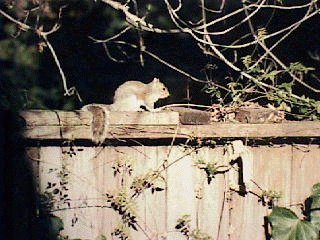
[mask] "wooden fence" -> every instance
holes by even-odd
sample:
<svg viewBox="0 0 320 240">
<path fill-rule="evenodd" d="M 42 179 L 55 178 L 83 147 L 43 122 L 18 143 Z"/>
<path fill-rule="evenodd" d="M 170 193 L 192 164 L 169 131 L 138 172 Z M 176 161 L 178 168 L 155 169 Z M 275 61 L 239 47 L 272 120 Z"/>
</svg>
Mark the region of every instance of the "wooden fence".
<svg viewBox="0 0 320 240">
<path fill-rule="evenodd" d="M 300 206 L 310 194 L 311 186 L 320 181 L 320 150 L 319 146 L 320 122 L 295 122 L 252 124 L 228 123 L 215 123 L 203 125 L 184 125 L 180 123 L 178 112 L 147 113 L 110 113 L 107 123 L 104 127 L 104 143 L 96 145 L 91 141 L 94 136 L 93 117 L 90 112 L 80 112 L 29 111 L 21 114 L 26 123 L 24 135 L 27 140 L 27 154 L 33 167 L 33 173 L 38 186 L 38 190 L 51 204 L 51 213 L 61 218 L 64 223 L 64 229 L 61 233 L 71 239 L 95 239 L 102 234 L 108 239 L 121 239 L 117 234 L 124 232 L 134 240 L 155 239 L 177 240 L 186 238 L 176 227 L 179 220 L 185 215 L 189 215 L 188 229 L 196 234 L 198 230 L 209 235 L 214 239 L 226 240 L 267 239 L 269 231 L 265 218 L 270 212 L 267 203 L 260 198 L 264 189 L 280 192 L 282 196 L 278 202 L 280 206 L 292 207 L 298 214 Z M 136 217 L 137 222 L 127 229 L 122 229 L 121 223 L 131 222 L 126 217 L 128 212 Z M 205 171 L 211 166 L 218 167 L 216 172 Z M 119 209 L 114 204 L 126 206 Z M 212 140 L 218 141 L 215 145 Z"/>
</svg>

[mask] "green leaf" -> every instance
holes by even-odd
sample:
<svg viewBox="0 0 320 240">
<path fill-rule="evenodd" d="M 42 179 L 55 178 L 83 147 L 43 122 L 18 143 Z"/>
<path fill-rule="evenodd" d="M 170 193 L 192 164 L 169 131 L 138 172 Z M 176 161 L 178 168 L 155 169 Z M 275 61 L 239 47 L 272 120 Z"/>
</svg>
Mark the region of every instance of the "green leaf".
<svg viewBox="0 0 320 240">
<path fill-rule="evenodd" d="M 312 201 L 310 211 L 311 222 L 319 231 L 320 229 L 320 183 L 316 183 L 312 188 L 312 193 L 311 197 L 310 197 Z"/>
<path fill-rule="evenodd" d="M 103 235 L 99 235 L 99 236 L 94 239 L 96 240 L 107 240 L 107 238 Z"/>
<path fill-rule="evenodd" d="M 275 240 L 313 240 L 318 239 L 318 232 L 315 227 L 310 222 L 299 219 L 295 213 L 288 209 L 280 207 L 276 207 L 268 217 L 268 219 L 271 223 L 272 229 L 272 239 Z"/>
<path fill-rule="evenodd" d="M 248 56 L 245 56 L 241 58 L 242 60 L 242 62 L 246 68 L 249 68 L 252 63 L 252 59 L 250 55 L 246 55 Z"/>
<path fill-rule="evenodd" d="M 3 60 L 9 60 L 14 56 L 15 50 L 14 42 L 10 39 L 8 39 L 0 41 L 0 59 Z"/>
<path fill-rule="evenodd" d="M 265 79 L 269 79 L 273 81 L 274 81 L 278 74 L 282 72 L 281 71 L 275 70 L 272 71 L 267 73 L 266 73 L 261 76 L 261 78 Z"/>
<path fill-rule="evenodd" d="M 51 228 L 51 229 L 53 236 L 57 236 L 60 232 L 60 231 L 64 229 L 64 225 L 62 220 L 60 220 L 62 219 L 56 216 L 50 216 Z"/>
<path fill-rule="evenodd" d="M 312 190 L 312 196 L 320 196 L 320 183 L 316 183 L 318 184 L 313 185 Z"/>
<path fill-rule="evenodd" d="M 297 62 L 293 62 L 295 63 L 290 63 L 290 66 L 288 67 L 288 71 L 292 73 L 295 73 L 300 72 L 305 74 L 309 72 L 310 71 L 316 70 L 315 69 L 311 67 L 307 67 L 302 64 L 303 63 Z"/>
<path fill-rule="evenodd" d="M 289 82 L 291 83 L 283 83 L 279 85 L 278 84 L 278 88 L 286 90 L 288 93 L 292 93 L 293 82 Z"/>
</svg>

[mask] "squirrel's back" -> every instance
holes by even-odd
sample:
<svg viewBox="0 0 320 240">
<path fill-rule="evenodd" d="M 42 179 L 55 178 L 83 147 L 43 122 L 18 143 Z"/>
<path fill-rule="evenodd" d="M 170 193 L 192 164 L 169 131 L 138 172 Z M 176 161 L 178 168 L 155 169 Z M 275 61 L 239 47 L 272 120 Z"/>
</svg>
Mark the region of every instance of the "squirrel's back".
<svg viewBox="0 0 320 240">
<path fill-rule="evenodd" d="M 139 81 L 127 81 L 118 87 L 115 92 L 114 98 L 114 102 L 120 99 L 125 98 L 129 95 L 135 95 L 138 97 L 142 97 L 147 93 L 149 89 L 148 84 L 145 84 Z"/>
</svg>

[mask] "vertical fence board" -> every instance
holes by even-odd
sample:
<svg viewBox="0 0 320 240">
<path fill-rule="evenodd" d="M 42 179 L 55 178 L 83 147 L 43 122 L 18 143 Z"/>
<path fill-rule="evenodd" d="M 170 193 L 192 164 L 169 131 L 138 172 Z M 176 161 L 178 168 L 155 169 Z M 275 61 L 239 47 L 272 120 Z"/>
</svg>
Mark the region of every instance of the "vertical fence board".
<svg viewBox="0 0 320 240">
<path fill-rule="evenodd" d="M 203 232 L 209 235 L 215 239 L 227 239 L 228 231 L 228 222 L 229 224 L 228 204 L 225 198 L 227 193 L 225 192 L 227 187 L 227 181 L 225 178 L 224 174 L 220 174 L 216 175 L 214 179 L 211 180 L 210 184 L 208 184 L 207 174 L 202 170 L 198 170 L 199 174 L 198 179 L 202 191 L 201 198 L 198 202 L 197 211 L 198 225 L 197 227 Z M 202 158 L 209 162 L 217 162 L 219 166 L 224 164 L 223 157 L 223 148 L 219 148 L 211 149 L 207 147 L 200 150 L 198 156 L 193 156 L 197 158 Z M 194 159 L 195 161 L 198 159 Z"/>
<path fill-rule="evenodd" d="M 133 172 L 131 176 L 123 176 L 125 179 L 125 186 L 129 193 L 130 187 L 135 177 L 145 176 L 150 169 L 148 167 L 148 162 L 153 162 L 149 155 L 149 152 L 145 152 L 145 149 L 141 147 L 129 147 L 124 151 L 127 158 L 131 160 Z M 147 239 L 148 233 L 146 218 L 146 195 L 143 193 L 134 198 L 136 203 L 135 208 L 134 206 L 137 217 L 139 227 L 137 231 L 131 230 L 131 235 L 132 239 Z M 130 191 L 130 195 L 134 192 Z M 148 191 L 150 190 L 145 190 Z"/>
<path fill-rule="evenodd" d="M 65 167 L 68 175 L 67 180 L 69 188 L 67 192 L 71 200 L 71 208 L 75 208 L 65 211 L 69 213 L 65 223 L 65 232 L 68 233 L 70 238 L 75 238 L 81 236 L 81 238 L 88 239 L 98 236 L 101 229 L 99 228 L 100 222 L 94 219 L 101 219 L 101 212 L 99 206 L 103 206 L 102 195 L 103 193 L 99 187 L 99 179 L 97 176 L 97 172 L 92 172 L 93 162 L 92 160 L 96 154 L 95 148 L 86 148 L 82 151 L 75 150 L 75 154 L 71 155 L 67 152 L 71 149 L 68 147 L 64 147 L 63 150 L 62 163 Z"/>
<path fill-rule="evenodd" d="M 98 188 L 100 197 L 99 198 L 98 206 L 108 206 L 108 207 L 104 208 L 98 208 L 99 214 L 95 220 L 98 224 L 99 235 L 104 235 L 107 239 L 111 238 L 111 234 L 117 226 L 120 220 L 119 216 L 113 209 L 109 208 L 109 204 L 105 195 L 107 193 L 111 194 L 115 191 L 121 187 L 119 179 L 115 177 L 112 167 L 118 158 L 122 156 L 112 147 L 97 147 L 93 157 L 86 159 L 91 162 L 90 167 L 88 170 L 96 179 L 96 188 Z"/>
<path fill-rule="evenodd" d="M 52 197 L 53 203 L 53 210 L 58 208 L 57 204 L 58 199 L 56 194 L 52 194 L 55 188 L 49 188 L 48 189 L 49 185 L 55 184 L 57 188 L 60 188 L 60 183 L 59 185 L 60 180 L 56 174 L 61 170 L 62 161 L 61 163 L 62 158 L 61 147 L 41 147 L 39 155 L 40 159 L 39 160 L 39 182 L 38 187 L 39 185 L 39 191 L 42 196 L 44 196 L 43 199 L 51 200 Z M 67 214 L 63 211 L 53 213 L 65 221 Z"/>
<path fill-rule="evenodd" d="M 280 202 L 281 205 L 289 202 L 290 196 L 290 191 L 291 171 L 291 146 L 272 147 L 263 146 L 256 148 L 252 148 L 254 164 L 254 173 L 253 180 L 259 187 L 252 185 L 254 187 L 251 190 L 259 195 L 262 193 L 261 189 L 266 190 L 272 190 L 282 192 L 283 197 Z M 258 239 L 265 239 L 264 224 L 264 216 L 268 215 L 268 210 L 266 206 L 262 206 L 262 202 L 258 202 L 259 198 L 252 194 L 248 194 L 244 197 L 234 193 L 232 199 L 231 231 L 232 229 L 231 239 L 250 239 L 253 235 Z"/>
<path fill-rule="evenodd" d="M 40 158 L 40 147 L 30 147 L 26 149 L 27 157 L 29 161 L 30 164 L 29 165 L 31 169 L 29 170 L 32 172 L 33 178 L 33 183 L 36 191 L 39 191 L 39 180 L 40 182 L 39 175 L 40 177 L 39 171 L 39 167 L 41 159 Z"/>
<path fill-rule="evenodd" d="M 171 165 L 167 170 L 167 184 L 168 188 L 167 197 L 167 217 L 168 235 L 167 240 L 175 240 L 184 239 L 185 237 L 179 232 L 175 228 L 178 219 L 185 215 L 190 215 L 192 220 L 191 227 L 195 228 L 196 226 L 195 222 L 196 210 L 196 206 L 195 201 L 196 199 L 194 185 L 195 187 L 194 173 L 195 169 L 194 169 L 192 157 L 189 155 L 187 155 L 183 148 L 176 147 L 172 149 L 169 159 L 168 164 Z"/>
<path fill-rule="evenodd" d="M 170 146 L 138 146 L 130 147 L 126 146 L 110 147 L 58 147 L 51 146 L 36 148 L 28 148 L 27 152 L 32 163 L 35 175 L 39 175 L 38 181 L 40 193 L 50 193 L 55 201 L 53 214 L 63 219 L 65 229 L 61 232 L 71 238 L 94 239 L 102 233 L 109 239 L 115 238 L 110 235 L 121 221 L 118 213 L 107 207 L 105 193 L 114 193 L 124 186 L 130 192 L 129 188 L 134 178 L 158 169 L 163 163 L 167 156 Z M 135 231 L 131 230 L 131 236 L 133 240 L 156 239 L 162 239 L 167 233 L 167 240 L 181 240 L 186 238 L 175 228 L 178 219 L 186 214 L 191 216 L 191 229 L 197 228 L 216 239 L 233 240 L 258 239 L 265 239 L 264 224 L 264 217 L 269 214 L 270 210 L 260 202 L 258 197 L 252 194 L 248 194 L 244 197 L 235 192 L 230 195 L 224 192 L 228 186 L 228 181 L 223 174 L 217 176 L 208 184 L 205 172 L 195 167 L 196 161 L 201 158 L 211 161 L 223 161 L 223 148 L 212 149 L 205 147 L 199 149 L 197 153 L 185 154 L 189 151 L 178 146 L 174 146 L 171 150 L 168 163 L 170 167 L 162 173 L 167 182 L 167 190 L 153 193 L 148 189 L 137 198 L 137 212 L 139 224 L 143 230 Z M 320 181 L 318 171 L 320 167 L 320 149 L 318 145 L 277 145 L 269 146 L 249 147 L 253 154 L 254 168 L 253 180 L 259 187 L 252 183 L 250 191 L 261 196 L 261 190 L 273 190 L 282 192 L 282 198 L 278 205 L 287 207 L 292 204 L 301 203 L 309 196 L 312 185 Z M 131 162 L 133 170 L 132 176 L 114 175 L 113 165 L 120 159 Z M 60 199 L 65 193 L 70 200 L 66 201 Z M 53 194 L 55 188 L 62 189 L 61 193 Z M 66 180 L 67 190 L 62 190 Z M 49 183 L 57 185 L 49 187 Z M 200 190 L 201 197 L 197 198 Z"/>
<path fill-rule="evenodd" d="M 149 190 L 144 193 L 145 197 L 145 230 L 148 232 L 151 239 L 161 239 L 161 237 L 166 235 L 167 230 L 166 225 L 166 195 L 165 182 L 160 181 L 159 186 L 164 188 L 164 191 L 155 192 L 152 194 L 150 190 Z M 150 149 L 144 148 L 146 156 L 145 159 L 145 169 L 149 170 L 154 171 L 158 170 L 162 165 L 167 156 L 167 152 L 169 147 L 165 146 L 160 147 L 150 147 Z M 165 179 L 165 172 L 162 172 L 162 175 Z"/>
<path fill-rule="evenodd" d="M 99 171 L 101 178 L 99 182 L 99 186 L 103 194 L 118 194 L 123 188 L 124 182 L 121 180 L 123 176 L 123 169 L 118 173 L 115 174 L 115 169 L 114 169 L 119 161 L 123 163 L 124 162 L 129 162 L 127 155 L 128 147 L 99 147 L 96 151 L 96 156 L 92 159 L 94 162 L 94 166 L 92 170 L 93 174 L 97 175 Z M 103 212 L 101 219 L 99 217 L 99 220 L 103 235 L 107 237 L 107 239 L 112 238 L 112 234 L 121 222 L 120 215 L 114 210 L 110 208 L 104 208 L 104 209 L 99 210 Z M 104 204 L 108 206 L 111 204 L 106 202 L 107 198 L 104 198 Z"/>
<path fill-rule="evenodd" d="M 61 200 L 59 192 L 54 199 L 59 202 L 54 207 L 53 212 L 55 215 L 62 218 L 64 223 L 64 229 L 61 233 L 71 238 L 92 239 L 104 232 L 105 225 L 108 225 L 108 221 L 102 222 L 103 216 L 106 211 L 111 221 L 118 218 L 111 209 L 105 208 L 105 200 L 103 188 L 106 184 L 103 181 L 103 168 L 97 168 L 96 159 L 96 148 L 85 148 L 80 152 L 75 151 L 75 155 L 69 155 L 70 151 L 69 147 L 59 148 L 61 147 L 44 147 L 41 151 L 41 157 L 40 168 L 41 178 L 40 189 L 42 193 L 47 192 L 53 193 L 53 189 L 47 189 L 48 182 L 57 184 L 57 188 L 62 189 L 61 193 L 68 195 L 65 202 Z M 67 190 L 63 190 L 63 182 L 66 181 Z M 61 175 L 68 174 L 64 179 Z M 62 165 L 67 169 L 63 171 Z"/>
<path fill-rule="evenodd" d="M 294 145 L 292 152 L 292 173 L 293 171 L 291 182 L 291 203 L 295 209 L 297 214 L 301 213 L 301 206 L 296 204 L 302 204 L 310 195 L 311 193 L 311 187 L 315 184 L 320 182 L 320 176 L 319 172 L 320 166 L 320 150 L 319 145 Z"/>
</svg>

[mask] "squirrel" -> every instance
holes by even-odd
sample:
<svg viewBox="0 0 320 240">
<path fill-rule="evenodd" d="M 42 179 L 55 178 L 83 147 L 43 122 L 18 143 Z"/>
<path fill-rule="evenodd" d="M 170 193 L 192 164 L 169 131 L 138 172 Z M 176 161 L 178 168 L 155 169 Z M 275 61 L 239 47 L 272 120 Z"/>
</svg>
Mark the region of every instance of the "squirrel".
<svg viewBox="0 0 320 240">
<path fill-rule="evenodd" d="M 139 81 L 128 81 L 119 86 L 116 90 L 114 96 L 113 100 L 113 104 L 109 105 L 111 111 L 142 111 L 142 107 L 151 112 L 155 112 L 154 105 L 159 99 L 167 98 L 170 94 L 167 88 L 158 78 L 154 78 L 150 83 L 146 84 Z"/>
<path fill-rule="evenodd" d="M 143 111 L 142 107 L 151 112 L 155 112 L 158 110 L 154 109 L 154 103 L 161 99 L 165 98 L 169 96 L 169 92 L 165 85 L 157 78 L 154 78 L 150 83 L 146 84 L 139 81 L 128 81 L 119 86 L 116 90 L 113 99 L 113 103 L 109 105 L 103 104 L 89 104 L 82 107 L 81 110 L 92 112 L 93 116 L 91 127 L 92 129 L 92 139 L 94 143 L 100 144 L 104 142 L 108 130 L 109 120 L 109 112 L 116 111 Z"/>
<path fill-rule="evenodd" d="M 116 90 L 113 99 L 113 103 L 109 105 L 103 104 L 90 104 L 86 105 L 81 108 L 83 110 L 87 110 L 91 107 L 99 107 L 104 109 L 108 111 L 143 111 L 143 107 L 148 111 L 155 112 L 154 105 L 159 99 L 167 98 L 170 94 L 167 88 L 158 78 L 154 78 L 150 83 L 146 84 L 139 81 L 128 81 L 119 86 Z"/>
</svg>

